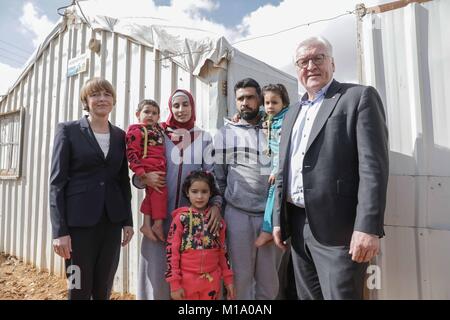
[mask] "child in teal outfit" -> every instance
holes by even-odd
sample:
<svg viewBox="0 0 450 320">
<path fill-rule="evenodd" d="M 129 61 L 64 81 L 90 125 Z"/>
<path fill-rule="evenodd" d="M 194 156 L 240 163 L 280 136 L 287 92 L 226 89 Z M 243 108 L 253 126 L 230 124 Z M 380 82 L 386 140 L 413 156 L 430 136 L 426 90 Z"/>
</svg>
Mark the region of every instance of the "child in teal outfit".
<svg viewBox="0 0 450 320">
<path fill-rule="evenodd" d="M 284 117 L 288 109 L 289 103 L 289 97 L 285 86 L 281 84 L 269 84 L 262 88 L 262 94 L 264 98 L 264 107 L 268 118 L 266 122 L 267 126 L 268 143 L 268 147 L 267 151 L 271 157 L 271 173 L 269 179 L 269 184 L 270 186 L 264 214 L 264 220 L 262 230 L 255 242 L 256 247 L 260 247 L 273 240 L 272 232 L 273 228 L 272 219 L 272 211 L 273 213 L 275 187 L 274 184 L 279 164 L 279 148 L 281 128 Z"/>
</svg>

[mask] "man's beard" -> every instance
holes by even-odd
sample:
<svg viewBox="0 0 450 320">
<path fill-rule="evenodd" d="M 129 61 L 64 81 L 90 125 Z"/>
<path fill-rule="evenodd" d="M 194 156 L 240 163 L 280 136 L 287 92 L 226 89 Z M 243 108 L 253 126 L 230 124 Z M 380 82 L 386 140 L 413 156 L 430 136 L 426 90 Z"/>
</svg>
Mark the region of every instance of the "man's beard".
<svg viewBox="0 0 450 320">
<path fill-rule="evenodd" d="M 257 109 L 253 111 L 244 110 L 239 112 L 241 119 L 243 119 L 247 121 L 252 120 L 256 118 L 259 112 L 259 110 Z"/>
</svg>

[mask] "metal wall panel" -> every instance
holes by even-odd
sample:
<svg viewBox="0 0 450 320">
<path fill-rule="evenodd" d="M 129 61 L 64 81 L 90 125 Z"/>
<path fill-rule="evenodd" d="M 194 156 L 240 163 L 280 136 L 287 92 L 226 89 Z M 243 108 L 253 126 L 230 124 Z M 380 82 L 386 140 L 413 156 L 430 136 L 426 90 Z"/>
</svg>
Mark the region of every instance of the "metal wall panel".
<svg viewBox="0 0 450 320">
<path fill-rule="evenodd" d="M 435 0 L 421 4 L 410 4 L 404 8 L 363 17 L 358 31 L 361 38 L 360 56 L 362 63 L 361 83 L 374 85 L 379 90 L 385 105 L 389 130 L 390 146 L 390 174 L 385 224 L 386 230 L 382 256 L 378 259 L 384 275 L 383 288 L 371 297 L 394 299 L 448 299 L 450 290 L 448 271 L 450 267 L 450 211 L 450 125 L 450 82 L 448 78 L 450 71 L 450 44 L 448 40 L 450 1 Z"/>
<path fill-rule="evenodd" d="M 381 274 L 381 288 L 378 290 L 374 289 L 369 291 L 371 299 L 450 299 L 449 283 L 447 274 L 450 267 L 450 255 L 448 255 L 448 243 L 450 243 L 450 231 L 446 230 L 437 230 L 429 228 L 409 228 L 411 227 L 386 226 L 386 236 L 382 241 L 382 252 L 376 260 L 376 264 L 380 266 Z"/>
</svg>

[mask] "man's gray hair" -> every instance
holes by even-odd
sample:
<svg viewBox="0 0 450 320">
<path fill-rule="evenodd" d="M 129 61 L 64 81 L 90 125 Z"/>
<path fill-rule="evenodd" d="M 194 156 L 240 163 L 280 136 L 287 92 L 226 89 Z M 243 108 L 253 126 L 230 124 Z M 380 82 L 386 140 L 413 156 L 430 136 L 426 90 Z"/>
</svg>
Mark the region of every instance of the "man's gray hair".
<svg viewBox="0 0 450 320">
<path fill-rule="evenodd" d="M 333 57 L 333 49 L 331 43 L 325 38 L 321 36 L 315 36 L 306 39 L 300 42 L 295 52 L 295 56 L 302 47 L 308 47 L 312 45 L 318 44 L 322 44 L 326 49 L 326 54 L 331 57 Z"/>
</svg>

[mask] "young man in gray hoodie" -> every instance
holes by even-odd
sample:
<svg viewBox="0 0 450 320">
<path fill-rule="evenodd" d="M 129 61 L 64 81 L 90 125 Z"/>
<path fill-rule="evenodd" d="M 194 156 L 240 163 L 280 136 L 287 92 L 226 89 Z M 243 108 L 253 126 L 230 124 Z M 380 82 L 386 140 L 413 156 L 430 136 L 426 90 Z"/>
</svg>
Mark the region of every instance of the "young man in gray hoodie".
<svg viewBox="0 0 450 320">
<path fill-rule="evenodd" d="M 282 252 L 275 246 L 273 242 L 258 248 L 253 244 L 261 231 L 268 189 L 268 180 L 270 172 L 270 158 L 263 152 L 267 147 L 267 139 L 262 130 L 262 120 L 259 113 L 259 107 L 261 103 L 261 89 L 259 85 L 254 79 L 246 78 L 236 83 L 234 89 L 236 97 L 236 107 L 241 119 L 236 124 L 228 120 L 215 136 L 215 155 L 216 163 L 214 171 L 221 192 L 224 197 L 225 203 L 224 217 L 227 225 L 227 231 L 230 259 L 235 275 L 236 298 L 240 300 L 272 300 L 276 298 L 279 289 L 278 274 L 278 267 L 281 260 Z"/>
</svg>

